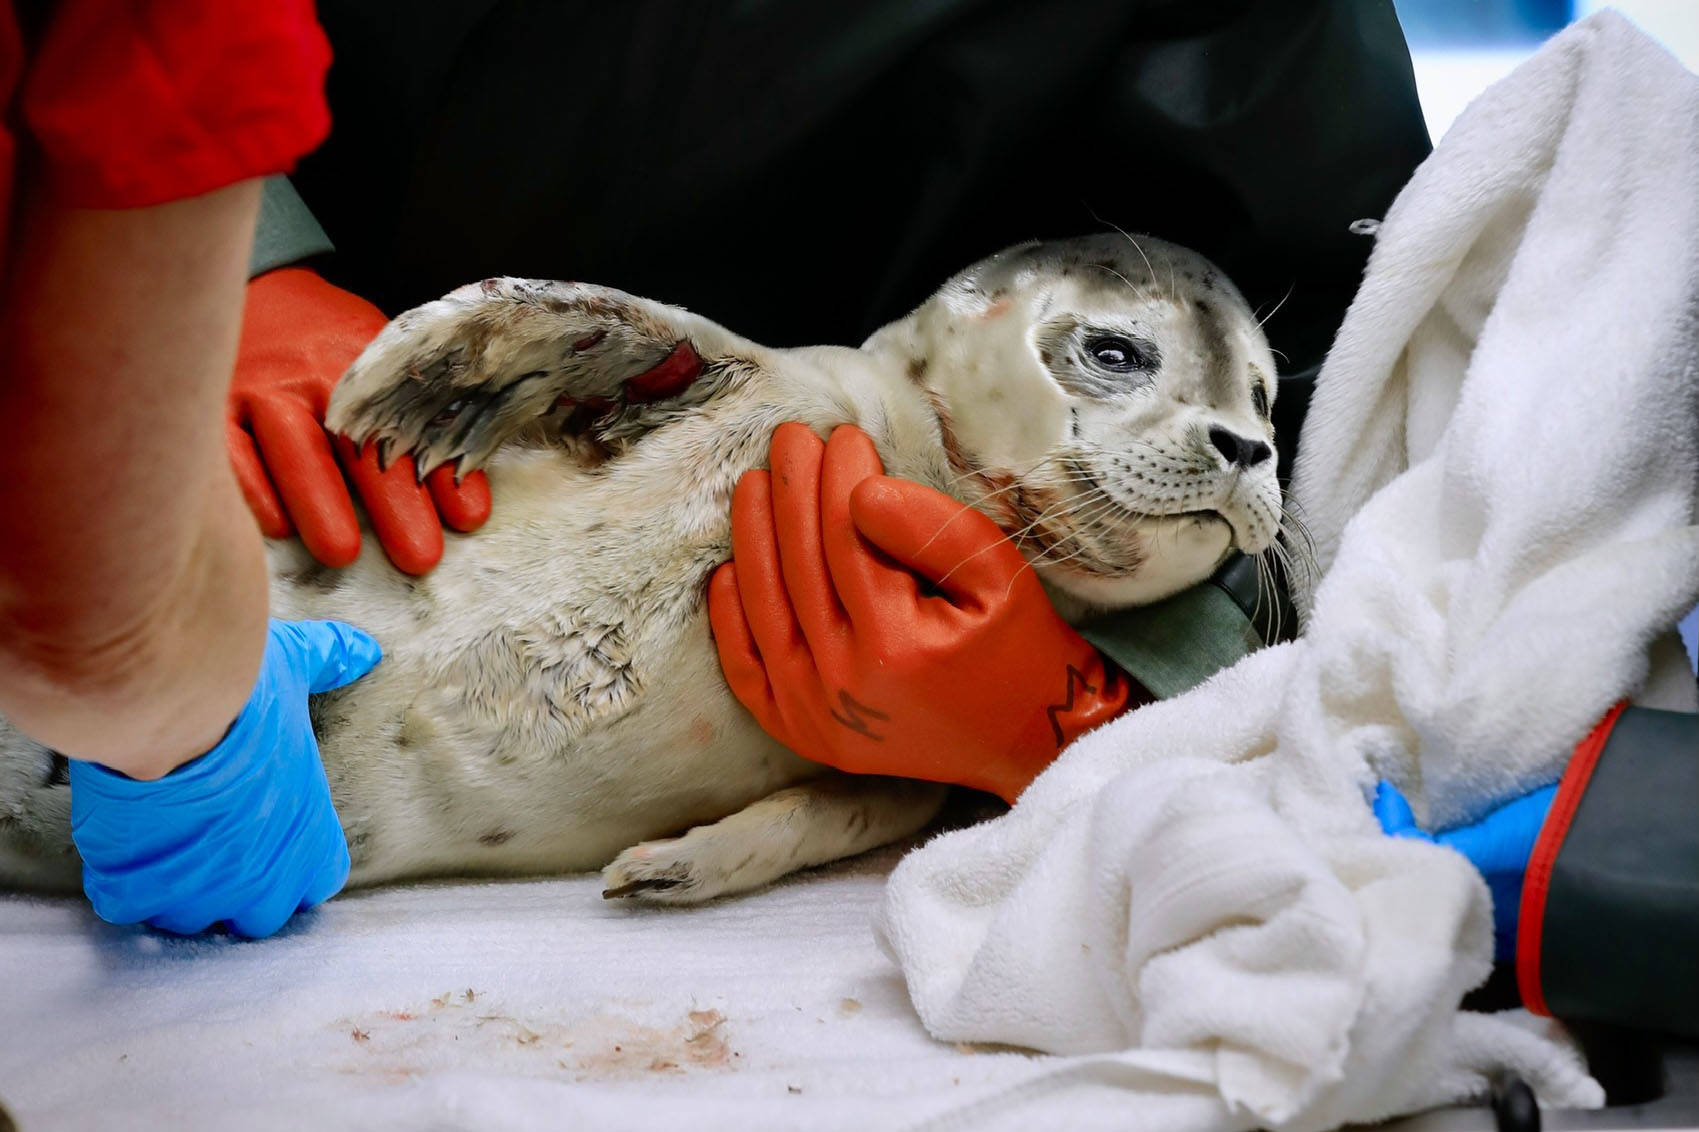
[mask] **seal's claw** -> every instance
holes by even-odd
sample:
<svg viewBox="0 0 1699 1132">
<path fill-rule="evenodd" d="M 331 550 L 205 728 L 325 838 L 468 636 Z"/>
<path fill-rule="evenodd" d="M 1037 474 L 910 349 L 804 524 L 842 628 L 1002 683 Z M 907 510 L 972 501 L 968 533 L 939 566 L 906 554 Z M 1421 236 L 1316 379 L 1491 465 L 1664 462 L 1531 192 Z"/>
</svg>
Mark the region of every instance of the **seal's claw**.
<svg viewBox="0 0 1699 1132">
<path fill-rule="evenodd" d="M 649 878 L 634 880 L 614 888 L 604 889 L 602 895 L 604 899 L 613 899 L 630 896 L 643 892 L 670 890 L 684 884 L 683 880 L 664 878 Z"/>
</svg>

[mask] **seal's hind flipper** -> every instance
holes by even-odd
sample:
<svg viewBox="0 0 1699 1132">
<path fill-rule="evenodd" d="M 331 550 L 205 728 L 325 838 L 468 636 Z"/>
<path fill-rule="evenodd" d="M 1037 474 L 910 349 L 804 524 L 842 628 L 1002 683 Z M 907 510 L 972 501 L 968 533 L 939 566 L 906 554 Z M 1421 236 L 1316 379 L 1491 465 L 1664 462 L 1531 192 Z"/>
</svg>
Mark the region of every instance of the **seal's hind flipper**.
<svg viewBox="0 0 1699 1132">
<path fill-rule="evenodd" d="M 402 452 L 413 452 L 421 479 L 439 466 L 456 460 L 460 476 L 481 466 L 504 441 L 531 427 L 564 440 L 591 431 L 608 432 L 654 403 L 692 403 L 710 394 L 716 358 L 738 341 L 709 321 L 605 287 L 498 277 L 458 289 L 447 296 L 404 313 L 384 328 L 342 377 L 331 398 L 326 425 L 360 443 L 376 441 L 384 464 Z"/>
</svg>

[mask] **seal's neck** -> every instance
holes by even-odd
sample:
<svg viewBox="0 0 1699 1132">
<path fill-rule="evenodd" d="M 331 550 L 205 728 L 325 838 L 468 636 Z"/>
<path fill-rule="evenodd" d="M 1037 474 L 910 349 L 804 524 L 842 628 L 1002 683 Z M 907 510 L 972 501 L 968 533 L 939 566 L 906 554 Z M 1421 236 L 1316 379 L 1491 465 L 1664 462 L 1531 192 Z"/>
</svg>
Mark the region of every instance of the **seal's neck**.
<svg viewBox="0 0 1699 1132">
<path fill-rule="evenodd" d="M 1054 457 L 1054 446 L 1069 434 L 1068 398 L 1038 365 L 1026 336 L 1028 319 L 1005 301 L 992 304 L 976 315 L 965 315 L 936 298 L 907 317 L 881 329 L 862 347 L 884 370 L 899 374 L 911 385 L 936 421 L 941 445 L 948 455 L 953 482 L 972 479 L 983 493 L 1007 488 L 1010 480 Z M 951 493 L 976 506 L 982 498 L 971 487 Z"/>
</svg>

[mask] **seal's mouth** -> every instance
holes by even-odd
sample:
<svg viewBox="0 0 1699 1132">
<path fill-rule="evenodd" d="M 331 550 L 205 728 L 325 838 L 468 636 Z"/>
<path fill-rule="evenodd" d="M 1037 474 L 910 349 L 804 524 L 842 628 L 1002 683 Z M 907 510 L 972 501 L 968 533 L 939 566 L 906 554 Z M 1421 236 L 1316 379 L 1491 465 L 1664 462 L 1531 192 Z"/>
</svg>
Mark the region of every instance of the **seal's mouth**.
<svg viewBox="0 0 1699 1132">
<path fill-rule="evenodd" d="M 1232 546 L 1242 549 L 1243 544 L 1237 527 L 1223 511 L 1214 508 L 1174 510 L 1155 510 L 1133 507 L 1116 496 L 1091 470 L 1084 462 L 1076 458 L 1070 458 L 1067 462 L 1070 470 L 1126 519 L 1139 524 L 1167 521 L 1176 522 L 1191 519 L 1202 521 L 1216 520 L 1224 523 L 1231 533 Z"/>
</svg>

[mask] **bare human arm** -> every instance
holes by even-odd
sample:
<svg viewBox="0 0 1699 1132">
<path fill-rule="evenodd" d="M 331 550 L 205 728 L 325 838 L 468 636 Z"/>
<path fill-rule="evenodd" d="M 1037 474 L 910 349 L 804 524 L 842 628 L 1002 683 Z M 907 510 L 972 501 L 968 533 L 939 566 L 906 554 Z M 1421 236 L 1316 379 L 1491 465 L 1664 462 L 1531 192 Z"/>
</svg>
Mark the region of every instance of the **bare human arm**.
<svg viewBox="0 0 1699 1132">
<path fill-rule="evenodd" d="M 146 209 L 74 209 L 37 196 L 18 211 L 0 318 L 0 452 L 6 453 L 5 498 L 0 508 L 0 711 L 28 734 L 73 758 L 98 761 L 135 778 L 157 778 L 217 744 L 253 689 L 267 634 L 267 582 L 261 537 L 243 502 L 225 455 L 224 411 L 241 321 L 246 271 L 260 189 L 253 180 Z"/>
</svg>

